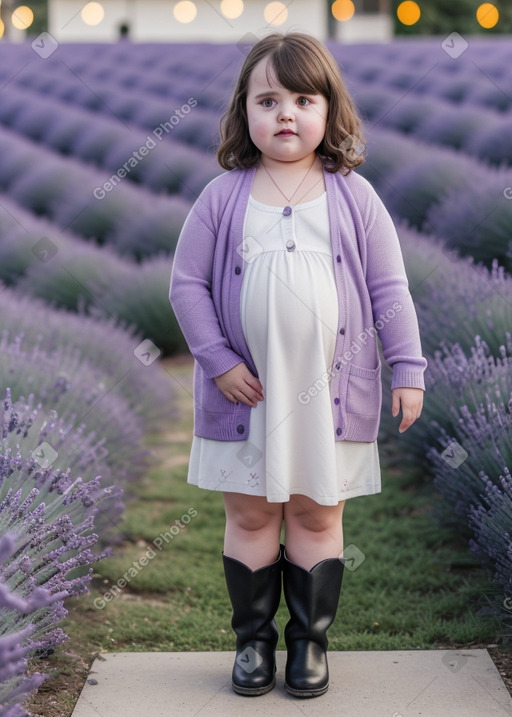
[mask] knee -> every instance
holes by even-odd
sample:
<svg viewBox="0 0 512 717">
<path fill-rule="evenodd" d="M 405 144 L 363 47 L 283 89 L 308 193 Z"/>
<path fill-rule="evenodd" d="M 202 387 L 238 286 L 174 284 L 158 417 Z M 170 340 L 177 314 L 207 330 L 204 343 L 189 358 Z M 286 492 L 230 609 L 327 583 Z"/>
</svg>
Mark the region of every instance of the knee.
<svg viewBox="0 0 512 717">
<path fill-rule="evenodd" d="M 335 532 L 341 529 L 342 519 L 343 503 L 336 506 L 322 506 L 312 501 L 305 502 L 301 501 L 296 501 L 285 514 L 285 520 L 288 527 L 292 526 L 299 529 L 313 533 L 322 533 L 326 531 Z"/>
<path fill-rule="evenodd" d="M 250 501 L 239 501 L 235 509 L 227 512 L 227 521 L 240 530 L 248 532 L 256 532 L 274 528 L 280 530 L 283 517 L 282 507 L 278 504 L 269 504 L 265 503 L 257 505 Z"/>
<path fill-rule="evenodd" d="M 278 519 L 275 513 L 254 509 L 249 509 L 240 513 L 235 517 L 236 523 L 238 528 L 248 532 L 255 532 L 267 529 L 277 525 Z"/>
</svg>

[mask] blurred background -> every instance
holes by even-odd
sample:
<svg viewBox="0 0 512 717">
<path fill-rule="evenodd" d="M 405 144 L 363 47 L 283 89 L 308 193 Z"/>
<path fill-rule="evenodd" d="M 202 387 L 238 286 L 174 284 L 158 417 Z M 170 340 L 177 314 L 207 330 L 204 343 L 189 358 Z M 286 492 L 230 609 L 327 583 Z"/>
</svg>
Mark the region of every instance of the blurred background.
<svg viewBox="0 0 512 717">
<path fill-rule="evenodd" d="M 468 34 L 507 34 L 512 30 L 512 8 L 509 2 L 483 3 L 478 0 L 427 0 L 398 2 L 394 0 L 296 0 L 290 2 L 247 0 L 109 0 L 85 3 L 78 0 L 35 0 L 24 5 L 8 2 L 0 3 L 1 13 L 0 36 L 15 41 L 47 31 L 59 41 L 92 41 L 113 42 L 120 38 L 128 38 L 136 42 L 161 42 L 195 40 L 214 42 L 238 41 L 243 33 L 249 31 L 257 34 L 270 26 L 286 31 L 290 29 L 308 31 L 323 40 L 334 39 L 345 42 L 386 42 L 397 36 L 450 34 L 453 30 Z"/>
</svg>

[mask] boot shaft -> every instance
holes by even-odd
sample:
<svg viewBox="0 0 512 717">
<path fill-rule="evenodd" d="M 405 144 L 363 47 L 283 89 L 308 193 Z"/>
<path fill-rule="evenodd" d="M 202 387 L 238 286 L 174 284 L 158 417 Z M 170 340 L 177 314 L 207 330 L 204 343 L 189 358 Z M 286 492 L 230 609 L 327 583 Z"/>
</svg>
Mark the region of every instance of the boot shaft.
<svg viewBox="0 0 512 717">
<path fill-rule="evenodd" d="M 285 628 L 285 637 L 287 641 L 303 639 L 311 640 L 326 650 L 328 642 L 326 632 L 333 622 L 336 615 L 341 588 L 344 568 L 344 561 L 340 558 L 331 558 L 321 561 L 309 571 L 297 565 L 288 559 L 285 552 L 283 556 L 283 579 L 285 599 L 290 613 L 290 619 Z"/>
<path fill-rule="evenodd" d="M 242 562 L 223 554 L 223 562 L 227 588 L 233 610 L 231 625 L 237 636 L 237 642 L 241 643 L 253 639 L 267 640 L 277 638 L 277 630 L 273 619 L 277 611 L 280 602 L 282 586 L 281 580 L 282 562 L 282 548 L 276 562 L 253 571 Z"/>
</svg>

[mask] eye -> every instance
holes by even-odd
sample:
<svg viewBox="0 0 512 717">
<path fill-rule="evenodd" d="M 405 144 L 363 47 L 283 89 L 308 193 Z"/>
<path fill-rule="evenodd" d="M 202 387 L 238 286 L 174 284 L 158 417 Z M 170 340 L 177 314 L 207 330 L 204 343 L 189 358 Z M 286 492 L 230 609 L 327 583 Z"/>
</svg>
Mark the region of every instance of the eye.
<svg viewBox="0 0 512 717">
<path fill-rule="evenodd" d="M 259 104 L 261 104 L 265 107 L 268 108 L 272 106 L 271 104 L 264 104 L 268 102 L 272 103 L 275 101 L 271 98 L 266 98 Z"/>
<path fill-rule="evenodd" d="M 298 103 L 302 106 L 308 106 L 306 105 L 310 103 L 310 100 L 307 98 L 303 96 L 302 96 L 298 98 Z M 303 103 L 300 101 L 304 100 L 305 102 Z"/>
</svg>

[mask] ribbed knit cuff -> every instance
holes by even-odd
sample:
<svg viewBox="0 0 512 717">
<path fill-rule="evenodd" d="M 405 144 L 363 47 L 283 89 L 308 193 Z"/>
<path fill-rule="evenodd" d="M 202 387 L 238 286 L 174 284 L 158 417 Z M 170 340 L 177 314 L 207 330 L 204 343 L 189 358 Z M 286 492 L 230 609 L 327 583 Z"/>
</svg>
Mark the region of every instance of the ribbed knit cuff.
<svg viewBox="0 0 512 717">
<path fill-rule="evenodd" d="M 419 388 L 425 390 L 424 373 L 425 368 L 414 369 L 404 364 L 397 363 L 393 367 L 393 375 L 391 385 L 391 390 L 402 387 L 405 388 Z"/>
<path fill-rule="evenodd" d="M 205 354 L 194 356 L 203 369 L 207 378 L 213 378 L 219 376 L 231 369 L 238 364 L 245 360 L 231 349 L 227 347 L 212 353 Z"/>
</svg>

